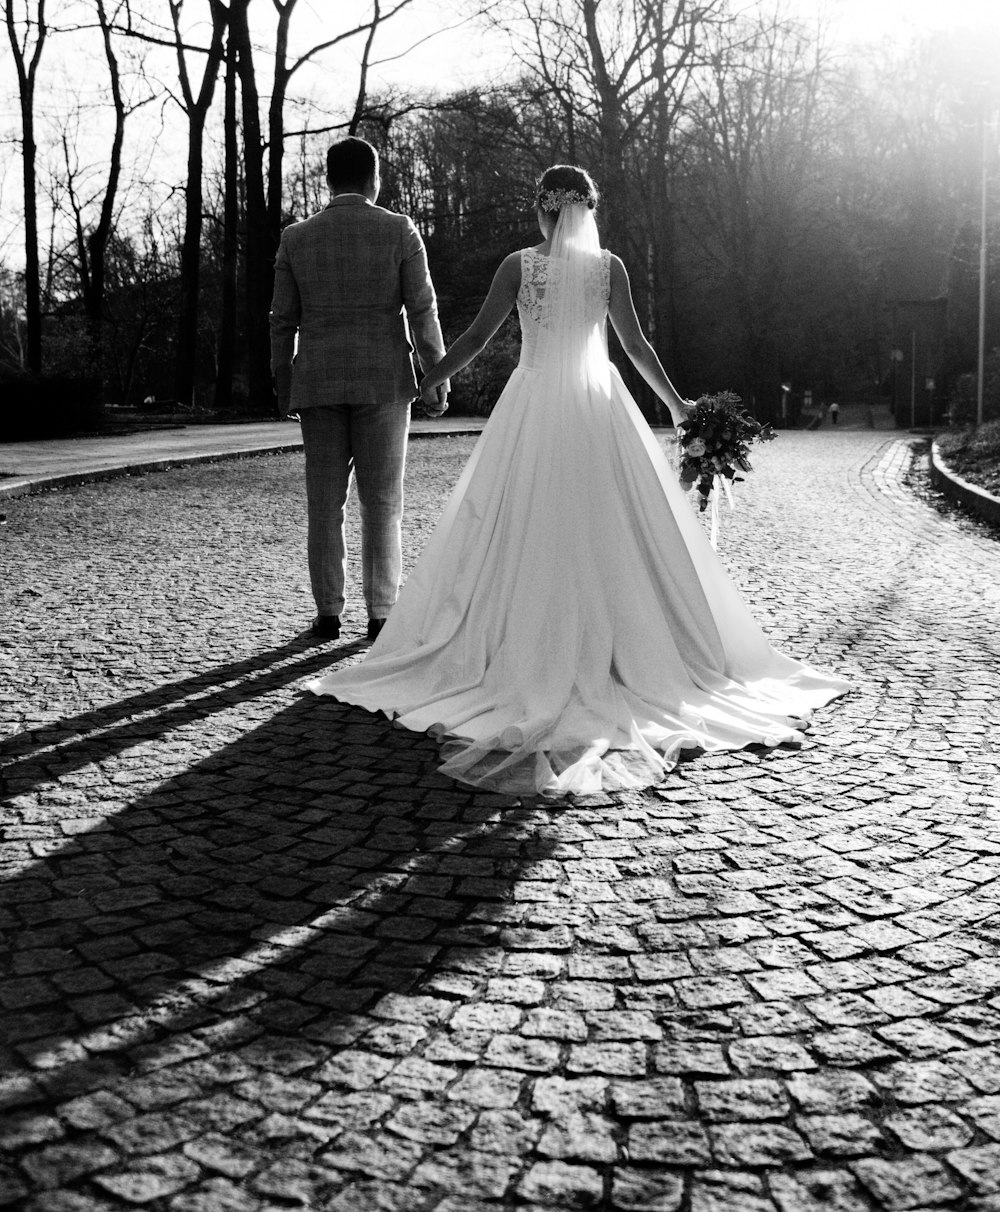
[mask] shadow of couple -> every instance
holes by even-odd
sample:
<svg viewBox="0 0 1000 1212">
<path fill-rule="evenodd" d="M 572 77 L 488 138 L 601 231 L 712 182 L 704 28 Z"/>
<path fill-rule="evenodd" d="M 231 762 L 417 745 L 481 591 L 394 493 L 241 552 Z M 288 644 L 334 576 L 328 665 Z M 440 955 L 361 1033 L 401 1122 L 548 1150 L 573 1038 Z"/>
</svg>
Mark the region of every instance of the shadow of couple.
<svg viewBox="0 0 1000 1212">
<path fill-rule="evenodd" d="M 0 993 L 4 1009 L 0 1104 L 23 1125 L 19 1176 L 25 1193 L 59 1187 L 88 1192 L 95 1176 L 106 1191 L 122 1193 L 115 1176 L 138 1157 L 180 1151 L 206 1135 L 229 1157 L 251 1148 L 279 1168 L 302 1157 L 303 1148 L 364 1119 L 372 1088 L 398 1064 L 410 1064 L 402 1079 L 437 1094 L 448 1065 L 411 1055 L 425 1036 L 499 969 L 499 940 L 512 920 L 517 882 L 559 844 L 546 828 L 552 811 L 458 786 L 436 774 L 437 744 L 351 706 L 304 694 L 283 707 L 289 686 L 358 651 L 357 645 L 318 649 L 297 641 L 9 738 L 2 743 L 8 834 L 0 919 L 9 948 L 9 973 Z"/>
</svg>

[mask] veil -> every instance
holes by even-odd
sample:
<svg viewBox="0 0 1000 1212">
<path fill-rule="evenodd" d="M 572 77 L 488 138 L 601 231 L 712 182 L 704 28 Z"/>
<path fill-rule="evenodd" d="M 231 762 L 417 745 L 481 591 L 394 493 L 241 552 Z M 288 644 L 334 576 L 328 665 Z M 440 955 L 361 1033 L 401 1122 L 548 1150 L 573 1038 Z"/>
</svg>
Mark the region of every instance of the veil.
<svg viewBox="0 0 1000 1212">
<path fill-rule="evenodd" d="M 604 328 L 606 309 L 601 290 L 602 254 L 594 211 L 584 203 L 565 205 L 560 212 L 551 241 L 548 278 L 538 350 L 546 397 L 552 401 L 581 403 L 581 395 L 606 395 L 610 389 L 610 369 Z"/>
</svg>

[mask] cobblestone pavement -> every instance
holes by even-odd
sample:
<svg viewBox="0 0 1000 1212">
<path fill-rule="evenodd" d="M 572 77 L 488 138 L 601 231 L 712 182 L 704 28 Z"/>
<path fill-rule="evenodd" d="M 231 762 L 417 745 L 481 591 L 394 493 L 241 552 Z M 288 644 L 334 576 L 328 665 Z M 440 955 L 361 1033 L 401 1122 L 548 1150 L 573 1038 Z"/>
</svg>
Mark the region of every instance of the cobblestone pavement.
<svg viewBox="0 0 1000 1212">
<path fill-rule="evenodd" d="M 638 1212 L 836 1212 L 1000 1208 L 1000 602 L 997 540 L 975 524 L 939 514 L 904 485 L 911 447 L 891 433 L 850 429 L 779 436 L 724 521 L 723 555 L 778 646 L 852 677 L 852 695 L 818 714 L 803 746 L 688 759 L 657 790 L 557 804 L 474 794 L 434 773 L 434 744 L 357 710 L 302 693 L 306 676 L 364 653 L 362 608 L 353 597 L 342 642 L 316 645 L 296 633 L 310 616 L 304 569 L 300 454 L 184 469 L 11 501 L 1 538 L 6 568 L 0 707 L 6 725 L 3 866 L 0 1205 L 30 1212 L 144 1208 L 154 1212 L 470 1212 L 591 1208 Z M 407 529 L 413 558 L 473 442 L 444 436 L 411 448 Z"/>
</svg>

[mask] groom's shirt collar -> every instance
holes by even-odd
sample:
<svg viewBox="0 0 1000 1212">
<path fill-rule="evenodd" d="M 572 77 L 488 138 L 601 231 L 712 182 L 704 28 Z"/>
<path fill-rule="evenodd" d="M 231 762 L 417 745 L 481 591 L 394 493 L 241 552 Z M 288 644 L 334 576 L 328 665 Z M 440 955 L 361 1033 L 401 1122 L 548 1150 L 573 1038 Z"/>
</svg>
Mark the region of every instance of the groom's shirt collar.
<svg viewBox="0 0 1000 1212">
<path fill-rule="evenodd" d="M 365 194 L 350 192 L 343 192 L 334 196 L 327 205 L 328 208 L 332 206 L 343 204 L 352 205 L 374 205 Z"/>
</svg>

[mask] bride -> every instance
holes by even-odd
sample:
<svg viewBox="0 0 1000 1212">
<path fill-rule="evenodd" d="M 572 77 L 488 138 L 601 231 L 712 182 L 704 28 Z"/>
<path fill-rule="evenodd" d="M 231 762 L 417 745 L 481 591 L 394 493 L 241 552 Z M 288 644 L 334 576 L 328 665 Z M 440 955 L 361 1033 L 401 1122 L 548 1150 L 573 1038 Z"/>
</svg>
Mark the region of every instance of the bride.
<svg viewBox="0 0 1000 1212">
<path fill-rule="evenodd" d="M 689 413 L 640 329 L 624 264 L 600 246 L 594 215 L 598 192 L 590 176 L 578 167 L 554 166 L 542 174 L 535 199 L 543 242 L 504 259 L 478 316 L 421 384 L 424 399 L 479 354 L 516 303 L 522 332 L 521 357 L 387 623 L 364 661 L 310 683 L 310 690 L 390 716 L 407 729 L 429 732 L 441 741 L 442 772 L 464 783 L 517 795 L 584 793 L 645 786 L 663 777 L 683 747 L 713 751 L 797 741 L 811 711 L 846 691 L 848 683 L 777 653 L 769 644 L 719 562 L 669 464 L 608 356 L 605 325 L 609 317 L 628 356 L 678 424 Z"/>
</svg>

